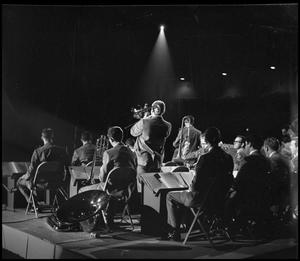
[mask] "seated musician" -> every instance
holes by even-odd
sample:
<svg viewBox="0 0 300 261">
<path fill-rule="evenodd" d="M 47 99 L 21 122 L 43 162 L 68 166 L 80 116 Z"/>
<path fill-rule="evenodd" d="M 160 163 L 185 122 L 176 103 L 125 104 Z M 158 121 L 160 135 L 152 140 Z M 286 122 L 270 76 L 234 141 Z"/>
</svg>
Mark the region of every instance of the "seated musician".
<svg viewBox="0 0 300 261">
<path fill-rule="evenodd" d="M 188 161 L 192 164 L 196 162 L 198 154 L 194 152 L 196 152 L 200 147 L 201 149 L 200 135 L 201 137 L 201 131 L 194 127 L 194 118 L 192 115 L 188 115 L 183 118 L 184 124 L 183 129 L 180 129 L 176 138 L 172 145 L 176 148 L 175 149 L 172 161 L 179 163 L 183 163 L 184 161 Z"/>
<path fill-rule="evenodd" d="M 109 128 L 107 134 L 109 141 L 112 146 L 113 147 L 103 152 L 103 156 L 103 160 L 102 158 L 103 163 L 100 169 L 99 179 L 101 183 L 95 184 L 81 188 L 78 193 L 85 191 L 95 189 L 99 189 L 103 190 L 107 177 L 109 172 L 116 167 L 129 167 L 135 170 L 137 166 L 136 157 L 132 151 L 122 142 L 123 138 L 123 130 L 118 126 L 114 126 Z M 107 210 L 107 221 L 109 226 L 113 226 L 114 207 L 111 201 L 109 206 L 109 210 Z"/>
<path fill-rule="evenodd" d="M 93 161 L 93 158 L 96 147 L 91 141 L 91 136 L 89 132 L 88 131 L 84 131 L 81 135 L 81 138 L 82 146 L 78 148 L 75 150 L 74 151 L 71 163 L 71 165 L 76 166 L 85 165 Z"/>
<path fill-rule="evenodd" d="M 289 205 L 289 201 L 290 197 L 289 198 L 290 175 L 290 164 L 287 158 L 279 153 L 280 143 L 277 139 L 273 137 L 269 137 L 264 140 L 264 147 L 265 153 L 269 161 L 270 165 L 270 178 L 272 202 L 271 203 L 271 209 L 274 215 L 277 215 L 280 210 L 284 210 L 287 205 Z"/>
<path fill-rule="evenodd" d="M 66 151 L 63 147 L 58 146 L 54 144 L 54 131 L 50 128 L 46 128 L 42 130 L 41 137 L 44 145 L 34 150 L 29 167 L 26 173 L 17 180 L 17 186 L 19 190 L 28 202 L 30 194 L 29 189 L 31 188 L 33 179 L 35 174 L 36 170 L 40 163 L 50 161 L 58 161 L 63 164 L 67 175 L 68 173 L 69 158 Z M 35 200 L 37 207 L 38 209 L 38 200 Z M 34 197 L 38 197 L 35 191 L 34 193 Z"/>
<path fill-rule="evenodd" d="M 254 134 L 250 134 L 246 136 L 245 154 L 246 152 L 245 162 L 239 170 L 235 179 L 232 187 L 229 192 L 229 196 L 225 206 L 225 221 L 229 226 L 233 227 L 237 224 L 242 225 L 246 222 L 248 218 L 256 221 L 261 220 L 268 214 L 270 206 L 270 187 L 269 176 L 270 168 L 267 159 L 261 154 L 261 150 L 263 143 L 262 139 L 258 136 Z"/>
<path fill-rule="evenodd" d="M 172 191 L 167 194 L 166 199 L 167 212 L 168 218 L 169 232 L 162 238 L 176 241 L 180 241 L 180 235 L 179 230 L 181 222 L 181 217 L 186 207 L 192 207 L 203 200 L 207 192 L 207 190 L 210 186 L 213 179 L 215 179 L 215 186 L 213 192 L 213 200 L 207 205 L 216 207 L 224 201 L 225 195 L 232 183 L 233 179 L 232 171 L 233 169 L 233 161 L 232 157 L 219 147 L 218 144 L 222 138 L 219 129 L 211 127 L 204 132 L 205 138 L 206 148 L 208 152 L 200 156 L 196 164 L 195 175 L 189 190 L 177 191 Z"/>
</svg>

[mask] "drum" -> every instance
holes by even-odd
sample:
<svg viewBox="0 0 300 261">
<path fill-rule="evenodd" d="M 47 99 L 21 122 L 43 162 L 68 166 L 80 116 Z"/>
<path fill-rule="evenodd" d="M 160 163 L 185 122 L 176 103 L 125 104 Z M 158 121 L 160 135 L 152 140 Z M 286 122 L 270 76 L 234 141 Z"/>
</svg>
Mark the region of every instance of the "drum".
<svg viewBox="0 0 300 261">
<path fill-rule="evenodd" d="M 99 190 L 89 190 L 78 194 L 72 197 L 66 201 L 61 205 L 53 216 L 48 218 L 48 224 L 54 228 L 55 230 L 60 231 L 60 228 L 64 228 L 63 231 L 68 231 L 67 228 L 70 227 L 74 227 L 74 224 L 80 223 L 83 230 L 89 232 L 93 230 L 96 224 L 102 209 L 105 209 L 109 201 L 109 196 L 106 192 Z"/>
</svg>

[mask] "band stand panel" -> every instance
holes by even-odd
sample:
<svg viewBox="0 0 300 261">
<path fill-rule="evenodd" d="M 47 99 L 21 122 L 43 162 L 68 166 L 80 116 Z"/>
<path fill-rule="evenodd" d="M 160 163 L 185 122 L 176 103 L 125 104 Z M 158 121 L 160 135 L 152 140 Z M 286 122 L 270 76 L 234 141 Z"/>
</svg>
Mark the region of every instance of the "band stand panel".
<svg viewBox="0 0 300 261">
<path fill-rule="evenodd" d="M 141 224 L 141 233 L 147 235 L 158 236 L 162 236 L 163 232 L 167 225 L 166 195 L 170 191 L 183 190 L 188 188 L 188 185 L 182 186 L 182 184 L 175 185 L 173 179 L 171 188 L 164 187 L 159 184 L 155 179 L 155 175 L 158 175 L 166 177 L 172 177 L 167 173 L 145 173 L 141 174 L 142 194 Z M 186 175 L 191 175 L 191 172 L 179 172 L 171 175 L 179 176 L 183 173 Z M 182 178 L 182 182 L 186 182 L 187 178 Z"/>
<path fill-rule="evenodd" d="M 55 245 L 47 241 L 43 240 L 31 235 L 28 235 L 28 241 L 27 254 L 26 259 L 37 259 L 41 257 L 48 259 L 53 259 L 54 257 L 54 255 Z"/>
<path fill-rule="evenodd" d="M 28 235 L 25 233 L 21 231 L 11 227 L 2 225 L 2 230 L 4 235 L 5 249 L 6 249 L 24 258 L 26 258 L 27 248 L 28 239 Z"/>
</svg>

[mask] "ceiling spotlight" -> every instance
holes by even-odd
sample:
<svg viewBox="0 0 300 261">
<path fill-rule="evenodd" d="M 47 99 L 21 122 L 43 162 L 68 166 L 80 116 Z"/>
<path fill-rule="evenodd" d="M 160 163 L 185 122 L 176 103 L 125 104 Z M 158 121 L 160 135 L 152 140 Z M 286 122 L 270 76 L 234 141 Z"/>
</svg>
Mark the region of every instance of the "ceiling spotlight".
<svg viewBox="0 0 300 261">
<path fill-rule="evenodd" d="M 222 74 L 223 76 L 227 76 L 227 73 L 223 72 Z"/>
<path fill-rule="evenodd" d="M 184 77 L 180 77 L 180 80 L 183 81 L 186 79 Z"/>
<path fill-rule="evenodd" d="M 164 30 L 164 26 L 162 24 L 160 27 L 160 30 Z"/>
<path fill-rule="evenodd" d="M 270 69 L 275 70 L 277 68 L 274 66 L 270 66 Z"/>
</svg>

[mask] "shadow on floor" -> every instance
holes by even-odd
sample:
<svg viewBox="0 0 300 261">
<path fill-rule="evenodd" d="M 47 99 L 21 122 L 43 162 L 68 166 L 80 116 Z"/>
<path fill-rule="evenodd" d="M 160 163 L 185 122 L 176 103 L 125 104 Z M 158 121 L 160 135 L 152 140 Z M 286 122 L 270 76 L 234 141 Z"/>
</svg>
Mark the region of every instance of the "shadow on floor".
<svg viewBox="0 0 300 261">
<path fill-rule="evenodd" d="M 2 259 L 25 259 L 23 258 L 22 257 L 11 252 L 5 249 L 2 249 Z"/>
</svg>

